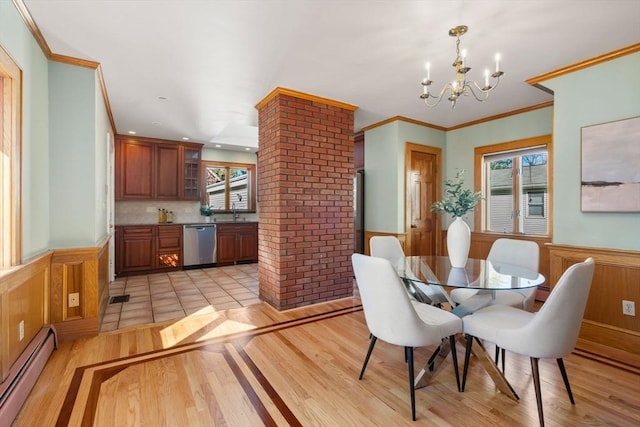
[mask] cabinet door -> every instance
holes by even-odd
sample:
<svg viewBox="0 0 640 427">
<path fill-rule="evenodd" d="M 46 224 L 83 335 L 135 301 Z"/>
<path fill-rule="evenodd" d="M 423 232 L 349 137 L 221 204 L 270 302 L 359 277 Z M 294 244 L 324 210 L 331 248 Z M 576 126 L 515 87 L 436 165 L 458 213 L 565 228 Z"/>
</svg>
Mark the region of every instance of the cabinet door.
<svg viewBox="0 0 640 427">
<path fill-rule="evenodd" d="M 183 156 L 184 160 L 183 165 L 183 182 L 181 198 L 185 200 L 200 200 L 200 168 L 201 148 L 192 148 L 184 147 L 183 152 Z"/>
<path fill-rule="evenodd" d="M 122 233 L 122 272 L 129 272 L 147 270 L 153 269 L 155 264 L 154 259 L 154 226 L 145 226 L 143 227 L 124 227 Z"/>
<path fill-rule="evenodd" d="M 257 235 L 257 228 L 252 225 L 250 226 L 244 226 L 237 232 L 236 249 L 236 261 L 257 262 L 258 258 Z"/>
<path fill-rule="evenodd" d="M 175 200 L 179 199 L 180 177 L 179 171 L 180 157 L 180 146 L 171 144 L 159 144 L 156 148 L 156 161 L 155 176 L 156 188 L 155 199 L 162 199 Z"/>
<path fill-rule="evenodd" d="M 174 268 L 182 266 L 182 226 L 159 225 L 158 228 L 158 235 L 156 241 L 156 268 Z"/>
<path fill-rule="evenodd" d="M 154 181 L 153 173 L 154 157 L 154 144 L 132 140 L 120 140 L 117 145 L 116 156 L 117 154 L 116 165 L 117 170 L 116 177 L 116 198 L 125 200 L 138 199 L 152 199 L 154 191 L 153 185 Z"/>
<path fill-rule="evenodd" d="M 220 229 L 224 227 L 218 227 L 217 240 L 217 264 L 233 264 L 236 259 L 236 232 L 233 230 L 225 231 Z"/>
</svg>

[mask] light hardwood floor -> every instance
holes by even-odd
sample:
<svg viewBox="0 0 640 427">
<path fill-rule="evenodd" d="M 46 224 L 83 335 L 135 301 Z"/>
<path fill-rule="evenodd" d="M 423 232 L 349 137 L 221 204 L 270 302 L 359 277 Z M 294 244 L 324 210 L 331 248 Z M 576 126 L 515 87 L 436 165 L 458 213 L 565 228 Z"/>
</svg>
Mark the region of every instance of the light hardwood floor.
<svg viewBox="0 0 640 427">
<path fill-rule="evenodd" d="M 362 381 L 357 379 L 368 345 L 368 333 L 359 299 L 355 297 L 281 312 L 264 303 L 201 315 L 194 314 L 178 320 L 103 333 L 96 337 L 62 344 L 53 354 L 17 419 L 14 426 L 88 425 L 105 426 L 255 426 L 259 425 L 296 426 L 388 426 L 411 425 L 468 426 L 537 425 L 537 412 L 528 359 L 510 353 L 507 358 L 506 376 L 520 397 L 519 403 L 498 392 L 478 362 L 472 359 L 466 392 L 457 392 L 451 359 L 447 359 L 430 384 L 416 392 L 417 422 L 411 422 L 406 366 L 402 349 L 379 341 Z M 546 426 L 606 425 L 627 426 L 640 425 L 640 374 L 572 353 L 565 361 L 577 405 L 571 406 L 554 360 L 540 362 Z M 432 349 L 416 349 L 416 363 L 424 363 Z M 458 345 L 460 363 L 464 350 Z"/>
</svg>

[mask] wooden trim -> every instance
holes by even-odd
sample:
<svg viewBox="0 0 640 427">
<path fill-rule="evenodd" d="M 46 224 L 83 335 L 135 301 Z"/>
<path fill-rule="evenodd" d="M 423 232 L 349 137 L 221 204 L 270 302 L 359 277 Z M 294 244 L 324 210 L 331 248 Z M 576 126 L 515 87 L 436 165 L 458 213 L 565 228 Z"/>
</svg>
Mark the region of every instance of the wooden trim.
<svg viewBox="0 0 640 427">
<path fill-rule="evenodd" d="M 370 255 L 370 241 L 371 237 L 378 236 L 392 236 L 397 237 L 404 251 L 406 241 L 406 234 L 402 233 L 398 233 L 382 232 L 365 230 L 365 242 L 364 255 Z"/>
<path fill-rule="evenodd" d="M 460 124 L 446 129 L 448 131 L 456 130 L 462 128 L 467 127 L 500 119 L 537 110 L 542 108 L 553 107 L 554 103 L 553 101 L 549 101 L 543 103 L 534 105 L 511 111 L 499 114 L 476 120 Z"/>
<path fill-rule="evenodd" d="M 402 116 L 395 116 L 362 128 L 362 131 L 366 131 L 397 121 L 401 121 L 421 126 L 443 131 L 447 131 L 448 129 L 444 127 L 413 119 Z"/>
<path fill-rule="evenodd" d="M 103 99 L 109 120 L 113 133 L 117 133 L 117 129 L 114 120 L 100 63 L 99 62 L 73 57 L 52 52 L 42 33 L 30 13 L 23 0 L 12 0 L 20 15 L 44 54 L 48 60 L 65 63 L 72 65 L 85 67 L 93 69 L 97 71 Z"/>
<path fill-rule="evenodd" d="M 0 381 L 4 380 L 8 375 L 11 366 L 44 324 L 49 322 L 48 294 L 49 286 L 49 271 L 51 252 L 46 252 L 30 259 L 23 264 L 3 271 L 0 283 Z M 24 338 L 19 341 L 16 333 L 19 321 L 24 321 Z"/>
<path fill-rule="evenodd" d="M 276 87 L 258 103 L 255 107 L 258 110 L 262 109 L 266 104 L 279 95 L 290 96 L 296 98 L 307 100 L 337 107 L 350 111 L 354 111 L 358 109 L 357 106 L 339 101 L 337 101 L 322 97 L 294 90 L 280 87 Z"/>
<path fill-rule="evenodd" d="M 484 187 L 484 179 L 483 156 L 493 153 L 505 152 L 543 145 L 547 147 L 547 166 L 548 180 L 547 184 L 548 202 L 548 236 L 552 238 L 553 224 L 553 143 L 552 135 L 543 135 L 524 139 L 493 144 L 476 147 L 474 150 L 474 191 L 481 192 L 486 195 Z M 474 212 L 474 232 L 485 232 L 484 213 L 486 201 L 486 197 L 476 205 Z"/>
<path fill-rule="evenodd" d="M 434 200 L 441 200 L 442 184 L 442 149 L 440 148 L 406 142 L 405 147 L 404 184 L 405 192 L 404 196 L 405 200 L 405 237 L 408 233 L 407 230 L 410 230 L 411 225 L 410 212 L 410 184 L 409 186 L 411 163 L 411 152 L 415 151 L 435 155 L 435 166 L 434 176 L 436 184 L 436 190 L 434 196 Z M 441 245 L 442 237 L 442 230 L 441 215 L 436 215 L 436 221 L 434 225 L 435 229 L 435 251 L 434 256 L 443 250 Z M 411 239 L 409 238 L 406 243 L 406 253 L 411 253 Z"/>
<path fill-rule="evenodd" d="M 51 322 L 56 323 L 61 341 L 74 339 L 82 336 L 97 335 L 99 322 L 98 317 L 104 310 L 108 296 L 108 243 L 111 236 L 107 236 L 97 247 L 62 249 L 54 250 L 51 259 L 51 289 L 49 297 Z M 68 307 L 68 297 L 70 293 L 80 293 L 80 305 L 76 307 Z"/>
<path fill-rule="evenodd" d="M 584 342 L 612 348 L 618 350 L 618 354 L 630 353 L 640 359 L 640 318 L 622 315 L 622 300 L 640 301 L 640 251 L 548 244 L 550 259 L 550 282 L 552 289 L 569 265 L 584 261 L 589 256 L 595 260 L 596 266 L 579 338 Z"/>
<path fill-rule="evenodd" d="M 540 75 L 527 79 L 526 82 L 531 85 L 537 85 L 541 82 L 567 74 L 575 72 L 596 65 L 612 60 L 628 55 L 640 52 L 640 43 L 638 43 L 589 59 L 585 60 L 569 66 L 565 67 Z"/>
<path fill-rule="evenodd" d="M 47 58 L 49 58 L 52 53 L 45 39 L 31 15 L 23 1 L 24 0 L 12 0 L 16 8 L 23 19 L 26 25 L 34 37 L 37 43 Z"/>
</svg>

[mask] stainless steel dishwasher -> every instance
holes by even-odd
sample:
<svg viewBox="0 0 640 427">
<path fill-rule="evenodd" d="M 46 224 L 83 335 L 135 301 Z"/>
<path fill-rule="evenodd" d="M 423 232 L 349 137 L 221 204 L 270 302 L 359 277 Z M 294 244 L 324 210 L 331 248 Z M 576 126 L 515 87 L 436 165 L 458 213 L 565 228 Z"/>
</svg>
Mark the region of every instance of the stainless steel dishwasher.
<svg viewBox="0 0 640 427">
<path fill-rule="evenodd" d="M 183 267 L 211 264 L 216 263 L 216 256 L 217 252 L 216 243 L 216 224 L 193 224 L 193 225 L 183 225 Z"/>
</svg>

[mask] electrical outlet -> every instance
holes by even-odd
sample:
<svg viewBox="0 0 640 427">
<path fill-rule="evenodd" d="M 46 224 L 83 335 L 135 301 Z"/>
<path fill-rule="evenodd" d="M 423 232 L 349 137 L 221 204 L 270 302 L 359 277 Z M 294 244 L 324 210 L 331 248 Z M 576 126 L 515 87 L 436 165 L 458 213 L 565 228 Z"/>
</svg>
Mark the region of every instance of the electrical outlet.
<svg viewBox="0 0 640 427">
<path fill-rule="evenodd" d="M 23 320 L 19 322 L 19 341 L 22 341 L 24 338 L 24 320 Z"/>
<path fill-rule="evenodd" d="M 624 315 L 633 316 L 635 316 L 635 302 L 633 301 L 623 300 L 622 303 L 622 310 Z"/>
<path fill-rule="evenodd" d="M 70 308 L 79 306 L 79 293 L 70 293 L 68 296 L 68 307 Z"/>
</svg>

